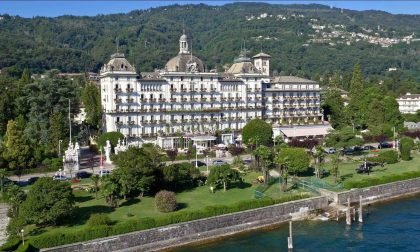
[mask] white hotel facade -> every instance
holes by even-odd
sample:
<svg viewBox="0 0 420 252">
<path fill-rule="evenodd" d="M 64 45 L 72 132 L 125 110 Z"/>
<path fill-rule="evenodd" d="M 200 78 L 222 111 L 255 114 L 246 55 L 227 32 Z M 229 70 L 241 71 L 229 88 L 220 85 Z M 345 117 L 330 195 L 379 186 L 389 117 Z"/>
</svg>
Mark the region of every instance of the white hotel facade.
<svg viewBox="0 0 420 252">
<path fill-rule="evenodd" d="M 281 76 L 269 78 L 269 55 L 262 53 L 255 55 L 251 61 L 242 51 L 229 69 L 222 73 L 205 71 L 202 61 L 191 54 L 188 48 L 187 36 L 183 34 L 179 39 L 180 50 L 178 55 L 168 61 L 164 69 L 150 73 L 143 72 L 138 74 L 135 69 L 125 58 L 123 54 L 117 53 L 111 56 L 111 60 L 103 66 L 100 72 L 101 94 L 104 132 L 117 131 L 122 133 L 128 138 L 130 143 L 140 145 L 146 142 L 152 142 L 164 148 L 185 148 L 191 139 L 195 144 L 208 147 L 214 144 L 216 140 L 215 134 L 217 130 L 223 133 L 218 140 L 226 144 L 233 143 L 240 134 L 238 134 L 248 121 L 255 118 L 263 119 L 273 124 L 274 128 L 283 125 L 319 124 L 323 122 L 320 106 L 320 91 L 318 83 L 293 76 Z"/>
</svg>

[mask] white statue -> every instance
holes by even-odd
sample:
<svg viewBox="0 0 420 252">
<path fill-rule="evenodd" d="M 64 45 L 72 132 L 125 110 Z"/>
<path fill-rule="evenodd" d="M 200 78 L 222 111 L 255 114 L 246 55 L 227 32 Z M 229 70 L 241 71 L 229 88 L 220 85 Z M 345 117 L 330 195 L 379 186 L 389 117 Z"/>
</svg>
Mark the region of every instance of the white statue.
<svg viewBox="0 0 420 252">
<path fill-rule="evenodd" d="M 68 148 L 65 152 L 65 154 L 63 157 L 63 162 L 64 170 L 68 171 L 72 171 L 79 170 L 79 163 L 80 147 L 78 143 L 76 142 L 74 146 L 73 145 L 70 141 Z"/>
<path fill-rule="evenodd" d="M 106 158 L 105 163 L 108 164 L 112 164 L 112 161 L 110 159 L 111 149 L 111 145 L 109 140 L 106 141 L 105 152 L 105 156 Z"/>
<path fill-rule="evenodd" d="M 117 145 L 114 149 L 116 155 L 118 155 L 118 153 L 126 151 L 128 148 L 127 141 L 124 141 L 124 139 L 121 143 L 121 139 L 118 139 L 118 141 Z"/>
</svg>

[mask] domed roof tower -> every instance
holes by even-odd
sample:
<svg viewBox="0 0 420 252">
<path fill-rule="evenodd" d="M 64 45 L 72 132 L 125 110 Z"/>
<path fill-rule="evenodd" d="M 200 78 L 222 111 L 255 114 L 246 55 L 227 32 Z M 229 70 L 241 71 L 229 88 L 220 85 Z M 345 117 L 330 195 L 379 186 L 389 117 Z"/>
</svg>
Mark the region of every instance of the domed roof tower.
<svg viewBox="0 0 420 252">
<path fill-rule="evenodd" d="M 188 45 L 188 38 L 184 31 L 179 40 L 179 47 L 180 47 L 178 55 L 174 57 L 167 62 L 165 66 L 165 70 L 171 72 L 204 72 L 204 66 L 201 60 L 193 55 L 189 50 Z"/>
</svg>

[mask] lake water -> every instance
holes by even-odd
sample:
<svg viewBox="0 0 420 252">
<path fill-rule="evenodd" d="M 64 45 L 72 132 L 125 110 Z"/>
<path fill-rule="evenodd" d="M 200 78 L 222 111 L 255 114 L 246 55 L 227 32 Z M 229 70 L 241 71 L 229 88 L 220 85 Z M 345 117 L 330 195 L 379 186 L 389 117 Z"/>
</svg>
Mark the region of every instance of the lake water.
<svg viewBox="0 0 420 252">
<path fill-rule="evenodd" d="M 364 223 L 353 222 L 351 226 L 345 225 L 345 220 L 335 221 L 305 221 L 293 223 L 293 234 L 294 252 L 331 251 L 365 251 L 369 252 L 378 251 L 382 252 L 391 251 L 393 252 L 416 251 L 420 252 L 420 195 L 417 196 L 369 206 L 369 214 L 367 206 L 364 209 Z M 287 251 L 288 223 L 272 230 L 268 230 L 251 232 L 230 237 L 210 243 L 178 248 L 174 251 L 180 252 L 193 251 L 207 252 L 211 251 L 242 252 L 250 251 L 254 252 L 265 251 Z"/>
</svg>

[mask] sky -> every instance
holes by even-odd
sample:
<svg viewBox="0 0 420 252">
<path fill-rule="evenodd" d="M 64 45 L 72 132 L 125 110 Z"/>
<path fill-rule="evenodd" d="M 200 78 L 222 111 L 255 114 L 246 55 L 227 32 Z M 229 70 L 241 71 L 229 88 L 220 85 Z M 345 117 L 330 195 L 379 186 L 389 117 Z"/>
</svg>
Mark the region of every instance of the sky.
<svg viewBox="0 0 420 252">
<path fill-rule="evenodd" d="M 142 0 L 132 1 L 110 1 L 112 0 L 102 1 L 98 0 L 94 1 L 67 1 L 63 0 L 53 1 L 29 1 L 13 0 L 15 1 L 0 0 L 0 14 L 18 15 L 24 17 L 45 16 L 50 17 L 54 17 L 62 15 L 81 15 L 94 16 L 99 14 L 126 13 L 136 9 L 143 9 L 174 4 L 187 4 L 196 3 L 194 4 L 204 3 L 210 5 L 222 5 L 235 1 L 199 1 L 201 0 L 191 1 L 187 0 L 181 1 L 146 1 Z M 380 10 L 395 14 L 420 14 L 420 1 L 313 1 L 309 0 L 293 1 L 286 1 L 264 0 L 260 2 L 267 2 L 275 4 L 289 4 L 293 3 L 304 4 L 317 3 L 340 8 L 356 10 Z M 258 2 L 256 0 L 251 2 Z"/>
</svg>

